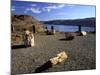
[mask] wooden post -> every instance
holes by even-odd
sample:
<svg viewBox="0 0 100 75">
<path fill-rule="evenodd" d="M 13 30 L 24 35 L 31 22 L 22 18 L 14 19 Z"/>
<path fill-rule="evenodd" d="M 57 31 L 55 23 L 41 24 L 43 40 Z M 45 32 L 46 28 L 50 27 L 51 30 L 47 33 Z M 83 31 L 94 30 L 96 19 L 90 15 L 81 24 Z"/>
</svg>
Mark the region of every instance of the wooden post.
<svg viewBox="0 0 100 75">
<path fill-rule="evenodd" d="M 54 31 L 54 27 L 52 25 L 51 27 L 51 31 L 53 32 Z"/>
<path fill-rule="evenodd" d="M 35 27 L 36 26 L 32 26 L 33 33 L 35 33 L 36 32 Z"/>
<path fill-rule="evenodd" d="M 81 32 L 81 26 L 80 24 L 78 28 L 79 32 Z"/>
<path fill-rule="evenodd" d="M 11 24 L 11 32 L 14 32 L 14 25 Z"/>
<path fill-rule="evenodd" d="M 51 33 L 54 34 L 55 34 L 55 31 L 54 26 L 51 26 Z"/>
</svg>

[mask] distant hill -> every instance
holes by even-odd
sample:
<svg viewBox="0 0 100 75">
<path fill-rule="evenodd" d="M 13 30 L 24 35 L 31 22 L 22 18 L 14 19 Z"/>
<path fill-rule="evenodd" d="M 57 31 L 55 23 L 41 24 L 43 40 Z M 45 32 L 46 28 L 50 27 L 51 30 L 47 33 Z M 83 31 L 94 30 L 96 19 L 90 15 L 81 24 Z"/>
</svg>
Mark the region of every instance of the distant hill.
<svg viewBox="0 0 100 75">
<path fill-rule="evenodd" d="M 41 23 L 33 17 L 29 15 L 25 15 L 19 14 L 17 15 L 12 15 L 11 18 L 11 22 L 12 30 L 15 31 L 21 31 L 25 28 L 31 30 L 32 30 L 32 26 L 35 26 L 36 30 L 36 32 L 40 32 L 43 31 L 43 24 Z"/>
<path fill-rule="evenodd" d="M 74 25 L 72 26 L 76 25 L 89 26 L 95 26 L 96 24 L 96 18 L 94 17 L 90 18 L 86 18 L 82 19 L 76 19 L 70 20 L 72 19 L 66 20 L 56 20 L 46 21 L 42 21 L 42 23 L 47 24 L 61 25 Z"/>
</svg>

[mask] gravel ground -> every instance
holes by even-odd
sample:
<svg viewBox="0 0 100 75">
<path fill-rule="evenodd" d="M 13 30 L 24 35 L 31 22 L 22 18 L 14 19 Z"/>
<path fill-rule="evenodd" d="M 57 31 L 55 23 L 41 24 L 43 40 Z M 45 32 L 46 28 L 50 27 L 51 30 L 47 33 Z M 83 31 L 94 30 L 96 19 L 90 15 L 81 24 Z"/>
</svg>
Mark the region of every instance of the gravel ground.
<svg viewBox="0 0 100 75">
<path fill-rule="evenodd" d="M 83 70 L 95 69 L 96 67 L 96 41 L 95 34 L 89 34 L 86 36 L 76 36 L 76 34 L 74 39 L 69 41 L 67 40 L 59 40 L 62 39 L 65 37 L 63 33 L 61 34 L 52 35 L 48 35 L 36 34 L 35 37 L 35 46 L 33 47 L 24 48 L 20 48 L 12 49 L 11 52 L 11 72 L 13 75 L 17 74 L 21 74 L 34 73 L 35 70 L 46 62 L 51 58 L 56 56 L 56 54 L 60 53 L 58 52 L 65 51 L 68 55 L 68 59 L 64 62 L 60 64 L 54 66 L 48 69 L 43 71 L 44 72 L 53 72 L 66 71 Z"/>
</svg>

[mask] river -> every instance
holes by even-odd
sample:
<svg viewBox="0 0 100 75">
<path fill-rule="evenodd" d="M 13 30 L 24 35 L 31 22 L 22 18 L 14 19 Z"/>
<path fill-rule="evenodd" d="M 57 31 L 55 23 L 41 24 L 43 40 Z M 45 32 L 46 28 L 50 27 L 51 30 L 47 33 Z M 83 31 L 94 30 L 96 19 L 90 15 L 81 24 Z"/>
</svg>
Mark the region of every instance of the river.
<svg viewBox="0 0 100 75">
<path fill-rule="evenodd" d="M 48 30 L 51 30 L 51 26 L 53 26 L 56 31 L 63 32 L 74 32 L 78 31 L 78 26 L 74 25 L 73 26 L 71 25 L 54 25 L 46 24 L 45 27 L 47 27 Z M 95 31 L 95 27 L 91 27 L 81 26 L 81 31 L 91 32 Z"/>
</svg>

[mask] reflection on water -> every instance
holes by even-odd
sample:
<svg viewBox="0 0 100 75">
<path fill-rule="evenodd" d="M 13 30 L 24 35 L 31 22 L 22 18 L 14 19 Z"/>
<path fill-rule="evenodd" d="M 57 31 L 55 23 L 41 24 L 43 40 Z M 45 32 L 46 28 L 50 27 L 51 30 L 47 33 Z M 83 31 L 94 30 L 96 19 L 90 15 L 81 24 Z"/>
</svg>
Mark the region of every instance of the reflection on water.
<svg viewBox="0 0 100 75">
<path fill-rule="evenodd" d="M 54 28 L 56 31 L 65 32 L 74 32 L 78 31 L 78 26 L 72 26 L 60 25 L 44 25 L 49 29 L 47 30 L 51 30 L 51 26 L 54 26 Z M 81 30 L 84 31 L 90 32 L 91 31 L 95 31 L 95 27 L 81 27 Z"/>
</svg>

